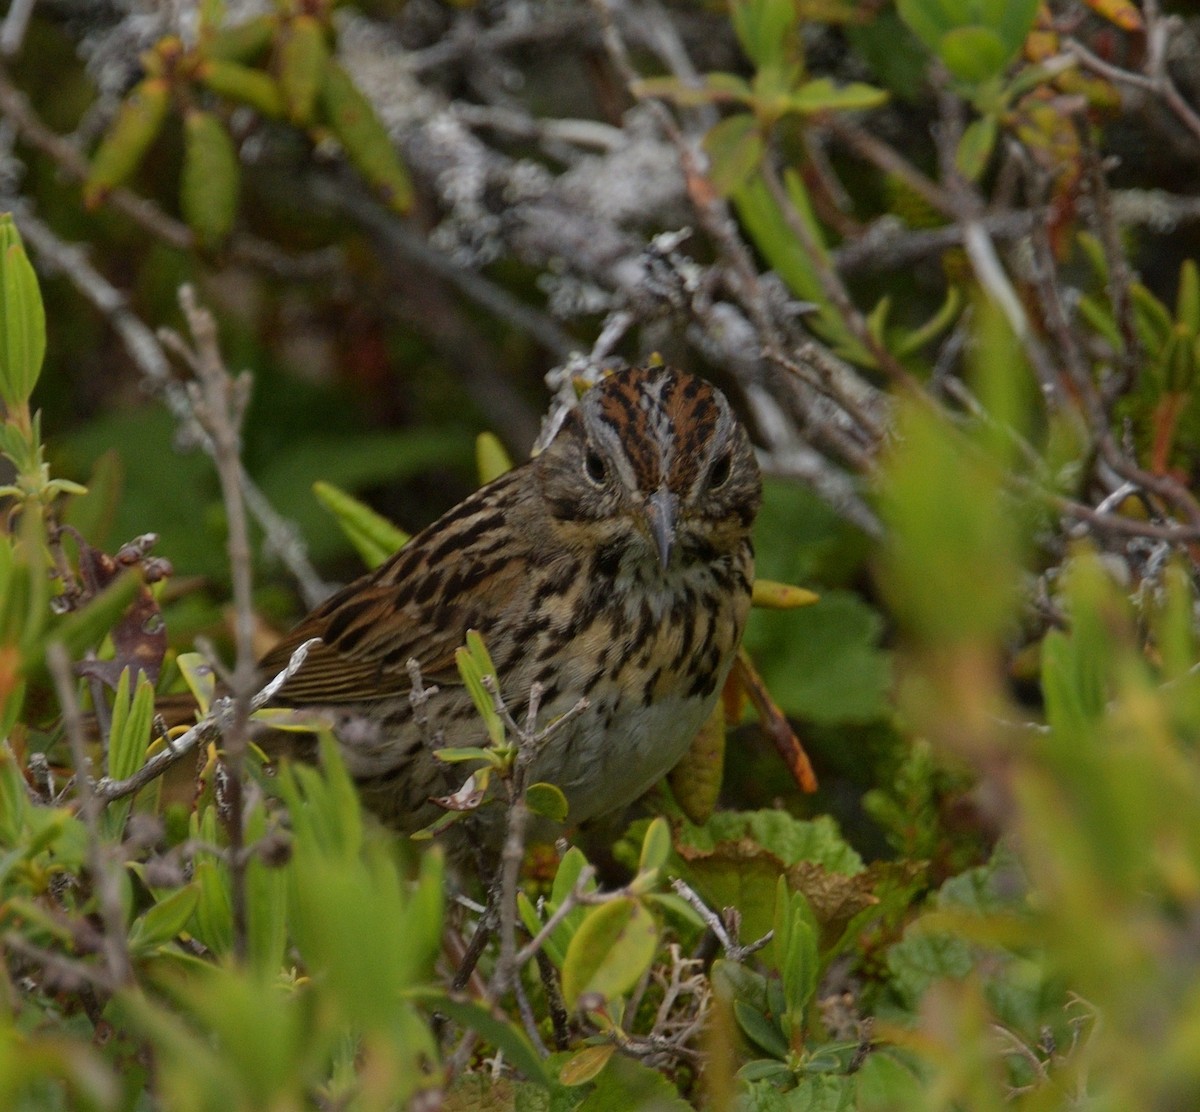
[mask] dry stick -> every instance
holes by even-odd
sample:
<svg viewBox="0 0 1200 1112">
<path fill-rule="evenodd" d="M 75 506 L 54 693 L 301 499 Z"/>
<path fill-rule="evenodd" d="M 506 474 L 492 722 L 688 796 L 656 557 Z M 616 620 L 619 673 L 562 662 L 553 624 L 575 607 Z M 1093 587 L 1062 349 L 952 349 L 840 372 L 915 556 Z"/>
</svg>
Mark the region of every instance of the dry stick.
<svg viewBox="0 0 1200 1112">
<path fill-rule="evenodd" d="M 249 397 L 250 378 L 246 373 L 235 379 L 227 372 L 221 357 L 214 317 L 197 303 L 192 286 L 184 285 L 178 295 L 195 346 L 191 350 L 175 332 L 163 331 L 159 336 L 189 364 L 198 380 L 190 390 L 195 417 L 209 435 L 227 517 L 227 550 L 230 563 L 235 619 L 236 658 L 230 684 L 233 700 L 232 713 L 223 736 L 226 760 L 230 773 L 228 825 L 231 839 L 230 873 L 235 956 L 245 959 L 248 942 L 246 886 L 244 771 L 248 723 L 257 669 L 253 640 L 252 555 L 241 480 L 240 431 Z"/>
<path fill-rule="evenodd" d="M 89 866 L 92 875 L 103 932 L 103 952 L 112 986 L 127 984 L 131 976 L 119 871 L 114 869 L 103 844 L 99 824 L 105 802 L 94 790 L 69 657 L 62 643 L 55 641 L 46 646 L 46 661 L 56 688 L 74 766 L 76 789 L 80 799 L 80 811 L 87 831 Z"/>
<path fill-rule="evenodd" d="M 1081 129 L 1085 150 L 1085 165 L 1091 198 L 1091 218 L 1103 251 L 1107 270 L 1106 287 L 1123 344 L 1120 360 L 1119 393 L 1124 393 L 1136 382 L 1142 361 L 1143 351 L 1137 328 L 1131 291 L 1133 276 L 1120 241 L 1120 236 L 1099 154 L 1088 141 L 1086 129 Z"/>
<path fill-rule="evenodd" d="M 1175 17 L 1162 18 L 1158 15 L 1157 4 L 1147 0 L 1143 12 L 1147 27 L 1146 72 L 1142 73 L 1126 70 L 1102 59 L 1074 38 L 1065 40 L 1063 47 L 1085 67 L 1111 81 L 1141 89 L 1159 96 L 1187 129 L 1196 137 L 1200 139 L 1200 116 L 1184 99 L 1166 69 L 1166 47 L 1170 34 L 1177 22 Z"/>
<path fill-rule="evenodd" d="M 115 781 L 105 777 L 95 783 L 96 795 L 106 802 L 134 793 L 163 774 L 168 768 L 193 750 L 197 745 L 220 737 L 227 726 L 231 706 L 228 699 L 221 699 L 213 706 L 208 715 L 178 738 L 167 742 L 168 748 L 154 756 L 137 772 L 127 779 Z M 299 645 L 289 659 L 287 666 L 257 693 L 250 701 L 251 712 L 269 703 L 286 682 L 300 670 L 313 646 L 320 642 L 320 638 L 312 638 Z"/>
<path fill-rule="evenodd" d="M 962 246 L 964 241 L 963 229 L 955 224 L 925 229 L 904 227 L 896 217 L 880 217 L 858 237 L 831 250 L 829 256 L 840 273 L 847 274 L 863 271 L 893 270 L 942 253 L 952 247 Z M 1015 210 L 987 213 L 978 220 L 990 237 L 1003 241 L 1020 239 L 1046 218 L 1043 210 Z"/>
<path fill-rule="evenodd" d="M 117 333 L 150 391 L 161 398 L 176 422 L 211 454 L 209 438 L 196 424 L 187 391 L 173 378 L 169 362 L 155 333 L 129 308 L 127 298 L 90 264 L 84 251 L 59 239 L 43 222 L 31 214 L 26 205 L 14 204 L 13 208 L 20 231 L 44 264 L 62 271 L 84 297 L 99 310 Z M 243 468 L 241 481 L 248 506 L 265 535 L 265 547 L 276 554 L 298 584 L 305 601 L 312 607 L 329 595 L 329 589 L 308 560 L 306 548 L 293 525 L 277 513 Z M 0 208 L 9 202 L 0 199 Z"/>
<path fill-rule="evenodd" d="M 716 247 L 723 262 L 722 274 L 724 282 L 744 308 L 757 331 L 762 356 L 801 381 L 842 409 L 859 427 L 863 439 L 873 448 L 882 442 L 879 420 L 867 411 L 867 397 L 873 388 L 829 353 L 829 359 L 820 361 L 818 374 L 811 371 L 808 360 L 794 361 L 784 354 L 793 344 L 773 315 L 771 301 L 725 203 L 719 197 L 698 160 L 694 145 L 683 133 L 664 103 L 653 98 L 643 98 L 642 102 L 652 110 L 662 130 L 675 147 L 689 190 L 689 195 L 702 227 Z M 594 0 L 604 22 L 603 38 L 609 58 L 631 91 L 638 77 L 607 0 Z M 839 429 L 828 422 L 817 422 L 812 433 L 821 444 L 849 461 L 861 457 L 862 447 L 849 442 Z M 664 23 L 664 34 L 670 31 L 670 23 Z"/>
</svg>

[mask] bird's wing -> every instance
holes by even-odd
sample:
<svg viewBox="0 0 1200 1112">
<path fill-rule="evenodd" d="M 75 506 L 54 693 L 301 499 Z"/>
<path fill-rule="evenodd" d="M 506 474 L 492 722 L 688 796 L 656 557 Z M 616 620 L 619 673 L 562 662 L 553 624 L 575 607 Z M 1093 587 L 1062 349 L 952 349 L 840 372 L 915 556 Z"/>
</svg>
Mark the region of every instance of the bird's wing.
<svg viewBox="0 0 1200 1112">
<path fill-rule="evenodd" d="M 318 638 L 298 672 L 282 687 L 276 701 L 286 705 L 355 703 L 394 698 L 411 690 L 407 661 L 416 659 L 424 679 L 437 684 L 459 683 L 454 651 L 463 645 L 468 628 L 481 628 L 486 635 L 487 619 L 504 609 L 527 581 L 528 566 L 519 554 L 522 546 L 504 543 L 512 534 L 498 505 L 498 486 L 507 476 L 478 492 L 411 540 L 384 565 L 338 592 L 299 623 L 259 663 L 264 679 L 283 671 L 297 647 L 309 639 Z"/>
</svg>

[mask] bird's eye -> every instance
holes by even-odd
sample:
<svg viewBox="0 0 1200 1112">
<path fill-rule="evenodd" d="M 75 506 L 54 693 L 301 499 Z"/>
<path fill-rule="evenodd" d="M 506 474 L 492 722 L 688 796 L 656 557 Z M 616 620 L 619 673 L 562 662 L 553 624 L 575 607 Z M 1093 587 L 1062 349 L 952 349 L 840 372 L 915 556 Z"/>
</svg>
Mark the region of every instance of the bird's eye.
<svg viewBox="0 0 1200 1112">
<path fill-rule="evenodd" d="M 710 473 L 709 480 L 709 489 L 714 490 L 724 485 L 729 479 L 731 472 L 731 454 L 727 453 L 716 461 Z"/>
<path fill-rule="evenodd" d="M 589 450 L 585 457 L 584 466 L 587 477 L 595 484 L 600 485 L 605 482 L 607 475 L 605 464 L 600 455 L 593 450 Z"/>
</svg>

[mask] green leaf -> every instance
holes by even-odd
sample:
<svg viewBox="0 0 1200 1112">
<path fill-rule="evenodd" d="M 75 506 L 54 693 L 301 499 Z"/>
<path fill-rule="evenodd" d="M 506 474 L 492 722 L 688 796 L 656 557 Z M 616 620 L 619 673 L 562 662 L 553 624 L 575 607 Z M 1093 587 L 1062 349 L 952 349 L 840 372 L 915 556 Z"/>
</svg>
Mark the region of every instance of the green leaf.
<svg viewBox="0 0 1200 1112">
<path fill-rule="evenodd" d="M 937 53 L 952 75 L 962 81 L 974 84 L 979 84 L 999 75 L 1004 69 L 1011 56 L 999 34 L 989 28 L 976 26 L 956 28 L 946 33 L 938 43 Z"/>
<path fill-rule="evenodd" d="M 892 681 L 890 655 L 879 648 L 884 632 L 883 618 L 855 592 L 834 590 L 823 593 L 815 605 L 783 614 L 757 613 L 752 616 L 746 645 L 760 663 L 761 674 L 774 699 L 789 713 L 819 723 L 867 723 L 887 715 Z"/>
<path fill-rule="evenodd" d="M 798 15 L 792 0 L 734 0 L 730 8 L 735 32 L 746 56 L 760 68 L 785 62 L 794 51 L 798 27 Z"/>
<path fill-rule="evenodd" d="M 1190 335 L 1194 337 L 1200 334 L 1200 270 L 1193 259 L 1185 259 L 1180 268 L 1179 283 L 1176 301 L 1176 317 L 1179 323 L 1184 325 Z"/>
<path fill-rule="evenodd" d="M 620 897 L 590 909 L 569 943 L 562 970 L 562 987 L 565 1003 L 574 1010 L 584 995 L 597 994 L 607 1001 L 613 1001 L 633 988 L 649 966 L 657 947 L 658 929 L 653 917 L 639 901 L 626 897 Z"/>
<path fill-rule="evenodd" d="M 209 950 L 218 955 L 225 955 L 231 951 L 233 942 L 233 923 L 231 897 L 229 891 L 227 870 L 209 857 L 196 863 L 194 874 L 194 881 L 198 888 L 198 897 L 193 915 L 192 932 Z"/>
<path fill-rule="evenodd" d="M 831 79 L 823 77 L 805 82 L 787 98 L 788 108 L 802 114 L 814 114 L 819 112 L 864 110 L 880 106 L 888 100 L 888 93 L 884 90 L 859 82 L 854 82 L 841 86 L 835 85 Z"/>
<path fill-rule="evenodd" d="M 438 991 L 418 991 L 409 995 L 436 1011 L 444 1014 L 459 1025 L 474 1030 L 493 1046 L 503 1051 L 508 1063 L 532 1081 L 548 1086 L 552 1083 L 545 1066 L 524 1034 L 510 1023 L 505 1022 L 474 1001 L 458 999 Z"/>
<path fill-rule="evenodd" d="M 1004 490 L 1003 460 L 994 459 L 984 445 L 968 438 L 928 407 L 913 403 L 899 407 L 896 446 L 883 468 L 880 495 L 880 511 L 888 529 L 882 580 L 887 595 L 904 624 L 916 635 L 943 646 L 991 640 L 1011 631 L 1021 590 L 1021 565 L 1025 538 L 1024 523 Z M 987 349 L 992 381 L 1010 386 L 1015 376 L 1009 360 L 1000 365 L 1001 348 L 991 344 Z M 946 591 L 946 583 L 971 583 L 971 590 Z"/>
<path fill-rule="evenodd" d="M 173 939 L 185 928 L 195 909 L 200 897 L 199 886 L 195 881 L 171 893 L 158 901 L 133 923 L 129 932 L 129 949 L 135 955 L 145 955 Z"/>
<path fill-rule="evenodd" d="M 139 770 L 145 761 L 154 709 L 154 687 L 139 669 L 138 674 L 137 689 L 131 700 L 129 692 L 131 669 L 127 667 L 123 670 L 119 679 L 114 701 L 108 753 L 108 775 L 115 780 L 125 780 Z M 103 821 L 106 833 L 119 838 L 132 807 L 133 798 L 128 796 L 111 802 L 105 811 Z"/>
<path fill-rule="evenodd" d="M 180 210 L 201 246 L 216 247 L 227 237 L 236 219 L 241 170 L 236 149 L 224 123 L 215 113 L 193 109 L 186 112 L 184 126 L 185 144 L 184 159 L 180 180 Z"/>
<path fill-rule="evenodd" d="M 191 693 L 196 700 L 201 714 L 207 714 L 214 698 L 216 687 L 216 679 L 212 666 L 201 653 L 183 653 L 177 657 L 176 664 Z"/>
<path fill-rule="evenodd" d="M 658 816 L 649 823 L 644 838 L 638 868 L 639 873 L 657 872 L 667 864 L 672 848 L 671 827 L 664 817 Z"/>
<path fill-rule="evenodd" d="M 623 1054 L 613 1055 L 596 1079 L 592 1090 L 578 1107 L 577 1112 L 657 1112 L 691 1112 L 693 1106 L 679 1096 L 674 1083 L 658 1070 Z"/>
<path fill-rule="evenodd" d="M 474 630 L 468 630 L 466 637 L 466 645 L 456 650 L 456 660 L 459 672 L 476 708 L 486 727 L 489 737 L 495 746 L 503 743 L 505 736 L 505 727 L 491 695 L 484 686 L 483 680 L 486 675 L 496 681 L 496 671 L 480 634 Z"/>
<path fill-rule="evenodd" d="M 767 1017 L 763 1012 L 742 1000 L 735 1000 L 733 1006 L 735 1018 L 742 1030 L 756 1045 L 776 1059 L 785 1060 L 789 1053 L 788 1041 L 777 1023 Z"/>
<path fill-rule="evenodd" d="M 526 803 L 532 813 L 559 823 L 565 822 L 568 816 L 568 805 L 567 800 L 561 789 L 552 783 L 538 782 L 528 786 L 526 793 Z"/>
<path fill-rule="evenodd" d="M 711 163 L 710 175 L 714 188 L 723 196 L 729 196 L 744 186 L 760 164 L 765 146 L 757 120 L 748 113 L 736 113 L 719 122 L 704 137 L 704 146 Z"/>
<path fill-rule="evenodd" d="M 608 1063 L 617 1049 L 615 1043 L 609 1043 L 585 1047 L 570 1056 L 561 1066 L 559 1072 L 559 1083 L 569 1087 L 579 1086 L 595 1079 Z"/>
<path fill-rule="evenodd" d="M 498 437 L 492 433 L 484 431 L 477 436 L 475 444 L 476 466 L 481 484 L 490 482 L 511 470 L 514 465 L 511 457 Z"/>
<path fill-rule="evenodd" d="M 897 1058 L 889 1048 L 879 1048 L 869 1055 L 855 1076 L 857 1112 L 893 1112 L 897 1109 L 921 1107 L 925 1102 L 925 1089 L 917 1075 Z"/>
<path fill-rule="evenodd" d="M 154 687 L 139 669 L 136 691 L 131 700 L 129 691 L 131 668 L 127 667 L 121 673 L 114 702 L 108 758 L 108 775 L 115 780 L 127 779 L 140 769 L 144 763 L 154 709 Z"/>
<path fill-rule="evenodd" d="M 988 114 L 971 122 L 964 130 L 955 153 L 955 165 L 961 175 L 971 181 L 977 181 L 985 170 L 995 145 L 998 131 L 998 121 L 996 115 Z"/>
<path fill-rule="evenodd" d="M 45 314 L 37 279 L 11 214 L 0 212 L 0 344 L 0 398 L 9 410 L 21 410 L 27 405 L 41 372 L 46 344 Z"/>
<path fill-rule="evenodd" d="M 368 568 L 378 567 L 408 542 L 410 536 L 362 502 L 328 482 L 320 481 L 313 484 L 313 493 L 324 508 L 331 513 Z"/>
</svg>

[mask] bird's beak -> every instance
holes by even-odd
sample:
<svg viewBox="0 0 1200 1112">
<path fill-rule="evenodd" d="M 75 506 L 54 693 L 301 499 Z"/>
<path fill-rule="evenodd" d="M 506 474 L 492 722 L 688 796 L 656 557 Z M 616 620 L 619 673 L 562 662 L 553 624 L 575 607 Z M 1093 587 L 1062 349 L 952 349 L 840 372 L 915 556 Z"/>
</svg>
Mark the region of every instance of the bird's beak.
<svg viewBox="0 0 1200 1112">
<path fill-rule="evenodd" d="M 657 547 L 661 567 L 665 571 L 668 566 L 675 539 L 678 508 L 678 497 L 664 486 L 659 488 L 645 503 L 645 511 L 651 534 Z"/>
</svg>

